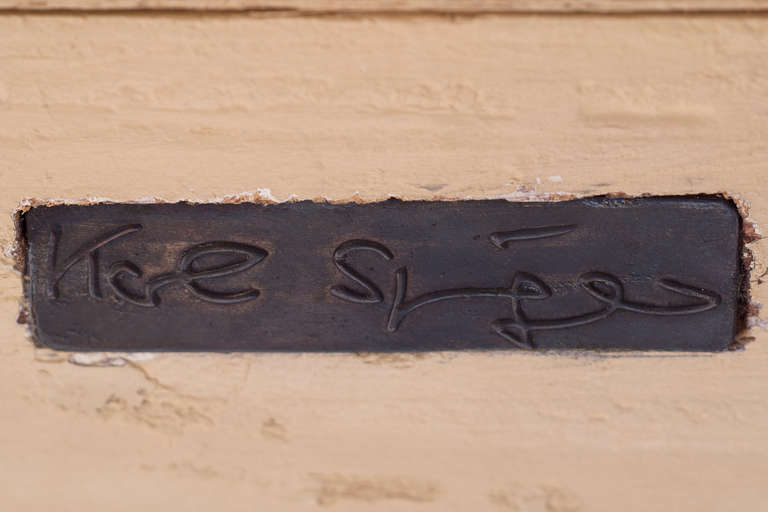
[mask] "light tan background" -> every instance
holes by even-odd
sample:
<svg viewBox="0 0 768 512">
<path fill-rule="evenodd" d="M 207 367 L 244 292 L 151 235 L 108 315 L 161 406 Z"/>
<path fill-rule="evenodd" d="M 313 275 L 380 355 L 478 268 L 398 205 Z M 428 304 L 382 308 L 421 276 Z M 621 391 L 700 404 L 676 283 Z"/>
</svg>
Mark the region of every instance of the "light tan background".
<svg viewBox="0 0 768 512">
<path fill-rule="evenodd" d="M 746 350 L 719 354 L 621 354 L 435 353 L 416 355 L 238 355 L 78 356 L 34 348 L 16 321 L 22 278 L 12 270 L 13 212 L 23 199 L 214 200 L 230 195 L 375 200 L 394 194 L 404 198 L 526 196 L 556 192 L 595 194 L 611 192 L 673 194 L 725 191 L 740 198 L 759 227 L 768 223 L 768 18 L 758 13 L 625 15 L 438 15 L 375 13 L 322 16 L 288 13 L 57 12 L 32 14 L 8 10 L 0 15 L 0 207 L 3 217 L 0 240 L 6 251 L 0 287 L 0 509 L 9 511 L 314 510 L 724 511 L 761 509 L 768 493 L 768 333 L 756 326 Z M 768 287 L 757 280 L 767 269 L 768 243 L 755 242 L 754 300 L 766 302 Z"/>
</svg>

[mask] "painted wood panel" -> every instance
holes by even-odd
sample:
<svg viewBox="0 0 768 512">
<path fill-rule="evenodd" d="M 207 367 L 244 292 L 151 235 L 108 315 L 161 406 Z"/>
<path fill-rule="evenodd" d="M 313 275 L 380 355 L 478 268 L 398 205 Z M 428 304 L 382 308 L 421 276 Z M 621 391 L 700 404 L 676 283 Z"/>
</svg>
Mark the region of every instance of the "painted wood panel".
<svg viewBox="0 0 768 512">
<path fill-rule="evenodd" d="M 5 15 L 0 16 L 0 200 L 3 267 L 0 276 L 0 504 L 6 510 L 169 510 L 173 509 L 280 510 L 399 510 L 708 511 L 755 510 L 764 499 L 768 456 L 768 336 L 756 318 L 746 350 L 715 355 L 610 353 L 551 356 L 514 353 L 275 355 L 81 355 L 35 349 L 15 321 L 22 287 L 19 274 L 12 270 L 13 214 L 22 201 L 284 200 L 308 198 L 375 200 L 394 195 L 404 198 L 554 198 L 562 195 L 727 192 L 739 200 L 759 227 L 768 223 L 768 105 L 768 19 L 756 15 L 696 16 L 280 17 L 249 15 Z M 768 301 L 766 242 L 751 243 L 755 256 L 752 283 L 756 302 Z"/>
</svg>

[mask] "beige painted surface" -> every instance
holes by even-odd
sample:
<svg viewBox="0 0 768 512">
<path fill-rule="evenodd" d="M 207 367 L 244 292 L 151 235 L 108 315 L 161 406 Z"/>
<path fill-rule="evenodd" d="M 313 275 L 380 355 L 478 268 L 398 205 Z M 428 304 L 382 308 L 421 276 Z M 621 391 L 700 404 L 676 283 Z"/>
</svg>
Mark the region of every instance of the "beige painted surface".
<svg viewBox="0 0 768 512">
<path fill-rule="evenodd" d="M 382 199 L 393 193 L 404 198 L 526 196 L 528 190 L 590 194 L 612 192 L 674 194 L 727 191 L 747 202 L 758 225 L 768 225 L 768 17 L 590 17 L 582 16 L 275 18 L 250 15 L 19 16 L 0 15 L 0 242 L 7 251 L 13 240 L 11 214 L 24 198 L 209 200 L 244 193 L 287 198 Z M 746 350 L 713 355 L 625 354 L 434 353 L 419 355 L 160 355 L 150 360 L 109 359 L 107 367 L 75 365 L 71 355 L 33 348 L 15 319 L 22 285 L 7 255 L 0 276 L 0 509 L 9 511 L 326 510 L 715 511 L 760 510 L 768 493 L 768 332 L 756 327 Z M 754 299 L 768 303 L 768 285 L 756 281 L 768 268 L 768 243 L 755 242 Z"/>
<path fill-rule="evenodd" d="M 304 13 L 374 12 L 406 13 L 413 12 L 466 13 L 594 12 L 607 13 L 664 12 L 732 12 L 736 11 L 759 12 L 768 11 L 768 0 L 0 0 L 0 9 L 17 10 L 53 10 L 57 9 L 109 11 L 117 9 L 136 10 L 165 10 L 241 11 L 245 10 L 268 11 L 289 11 Z"/>
</svg>

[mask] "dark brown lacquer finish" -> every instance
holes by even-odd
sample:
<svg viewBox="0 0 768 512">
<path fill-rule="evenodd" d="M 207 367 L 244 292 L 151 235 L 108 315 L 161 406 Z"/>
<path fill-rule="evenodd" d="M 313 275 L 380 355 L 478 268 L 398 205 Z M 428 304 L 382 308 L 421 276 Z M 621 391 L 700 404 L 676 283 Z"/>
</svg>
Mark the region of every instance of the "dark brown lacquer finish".
<svg viewBox="0 0 768 512">
<path fill-rule="evenodd" d="M 66 350 L 174 351 L 378 351 L 465 349 L 610 349 L 716 351 L 728 347 L 739 325 L 742 283 L 740 217 L 732 203 L 718 197 L 659 197 L 630 199 L 596 198 L 558 202 L 518 203 L 502 200 L 407 202 L 396 200 L 365 204 L 292 203 L 276 204 L 115 204 L 35 207 L 21 218 L 27 245 L 27 291 L 35 334 L 40 344 Z"/>
</svg>

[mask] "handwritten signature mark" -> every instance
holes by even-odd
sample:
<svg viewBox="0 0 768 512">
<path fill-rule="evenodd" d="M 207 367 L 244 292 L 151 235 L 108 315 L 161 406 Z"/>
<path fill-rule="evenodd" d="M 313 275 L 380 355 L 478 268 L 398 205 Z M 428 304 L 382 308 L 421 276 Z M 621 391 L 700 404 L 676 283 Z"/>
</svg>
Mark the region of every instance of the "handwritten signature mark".
<svg viewBox="0 0 768 512">
<path fill-rule="evenodd" d="M 400 267 L 395 272 L 395 290 L 387 318 L 386 331 L 395 333 L 408 315 L 419 308 L 442 301 L 471 299 L 480 297 L 501 299 L 511 302 L 511 317 L 493 320 L 490 325 L 491 330 L 518 348 L 531 350 L 537 348 L 532 333 L 536 331 L 568 328 L 586 325 L 605 319 L 615 312 L 621 310 L 648 315 L 666 316 L 695 314 L 710 310 L 720 305 L 721 299 L 717 293 L 667 278 L 660 279 L 656 283 L 661 289 L 696 300 L 684 305 L 666 306 L 631 301 L 626 299 L 623 285 L 617 277 L 604 272 L 590 272 L 581 275 L 578 280 L 580 287 L 603 305 L 599 308 L 586 314 L 558 318 L 540 319 L 529 318 L 523 307 L 524 300 L 543 300 L 552 296 L 552 289 L 535 275 L 519 271 L 514 275 L 511 286 L 496 288 L 458 288 L 433 291 L 407 300 L 408 272 L 406 267 Z M 355 275 L 355 281 L 367 288 L 366 300 L 350 300 L 354 292 L 348 289 L 345 294 L 334 293 L 334 286 L 330 292 L 345 301 L 361 303 L 383 302 L 383 294 L 372 282 L 355 271 L 344 259 L 355 250 L 376 247 L 376 252 L 389 260 L 393 258 L 392 253 L 381 244 L 366 239 L 343 243 L 344 249 L 333 254 L 339 254 L 346 276 Z M 490 242 L 499 249 L 507 248 L 511 242 L 561 236 L 574 230 L 576 225 L 553 226 L 492 233 L 489 237 Z"/>
<path fill-rule="evenodd" d="M 588 272 L 578 277 L 579 287 L 599 303 L 599 307 L 585 314 L 555 318 L 531 318 L 523 307 L 527 300 L 544 300 L 552 296 L 552 289 L 537 276 L 524 272 L 515 273 L 510 285 L 496 288 L 468 287 L 439 290 L 408 298 L 408 268 L 402 265 L 394 272 L 394 291 L 386 319 L 386 331 L 392 333 L 398 330 L 410 313 L 426 306 L 444 301 L 489 298 L 510 302 L 510 317 L 491 320 L 490 330 L 520 349 L 537 349 L 533 336 L 536 331 L 571 328 L 598 322 L 620 310 L 645 315 L 669 316 L 697 314 L 713 309 L 721 303 L 721 297 L 715 292 L 667 278 L 658 279 L 655 284 L 661 289 L 692 300 L 682 305 L 668 306 L 632 301 L 626 298 L 623 284 L 617 277 L 603 272 Z M 127 302 L 141 307 L 158 307 L 161 302 L 159 290 L 177 283 L 201 300 L 221 304 L 233 304 L 257 299 L 261 292 L 253 286 L 232 292 L 220 292 L 202 286 L 198 281 L 223 277 L 243 272 L 262 262 L 270 254 L 258 246 L 228 241 L 215 241 L 194 245 L 185 250 L 178 259 L 174 270 L 145 278 L 139 266 L 125 259 L 109 265 L 106 280 L 115 295 Z M 106 245 L 144 229 L 140 224 L 127 224 L 118 227 L 82 245 L 68 257 L 60 268 L 56 268 L 61 229 L 56 225 L 50 233 L 47 258 L 48 281 L 47 290 L 48 299 L 55 300 L 59 297 L 58 283 L 79 262 L 86 262 L 88 292 L 91 297 L 98 298 L 102 296 L 99 284 L 99 250 Z M 345 285 L 332 285 L 328 292 L 337 299 L 356 304 L 375 304 L 385 302 L 384 294 L 373 281 L 354 268 L 348 259 L 357 252 L 371 252 L 386 261 L 394 260 L 394 253 L 380 242 L 355 238 L 340 244 L 332 254 L 333 262 L 338 272 L 357 285 L 362 292 Z M 495 247 L 503 251 L 515 242 L 563 236 L 576 229 L 576 225 L 557 225 L 491 233 L 487 239 Z M 200 268 L 200 259 L 213 255 L 237 257 L 224 263 Z M 134 292 L 126 285 L 131 279 L 141 282 L 140 292 Z"/>
<path fill-rule="evenodd" d="M 197 281 L 231 275 L 245 271 L 264 260 L 268 255 L 267 251 L 257 246 L 227 241 L 215 241 L 195 245 L 187 249 L 178 260 L 175 271 L 152 276 L 143 283 L 143 294 L 132 293 L 125 285 L 126 277 L 137 279 L 143 278 L 143 272 L 138 266 L 127 260 L 119 261 L 110 265 L 107 275 L 107 281 L 116 295 L 127 302 L 144 307 L 157 307 L 161 301 L 158 292 L 161 288 L 174 284 L 181 284 L 191 293 L 204 301 L 223 304 L 231 304 L 251 300 L 260 296 L 260 291 L 254 287 L 232 292 L 218 292 L 204 287 Z M 61 235 L 61 230 L 58 226 L 52 230 L 49 242 L 47 263 L 49 276 L 48 297 L 55 300 L 58 296 L 58 283 L 67 272 L 78 262 L 86 260 L 88 267 L 88 285 L 90 297 L 101 298 L 99 286 L 98 256 L 100 248 L 124 236 L 143 230 L 139 223 L 122 226 L 84 244 L 67 259 L 60 270 L 55 270 L 59 240 Z M 240 257 L 235 260 L 222 264 L 205 268 L 196 268 L 196 264 L 201 258 L 212 255 L 235 255 Z"/>
</svg>

